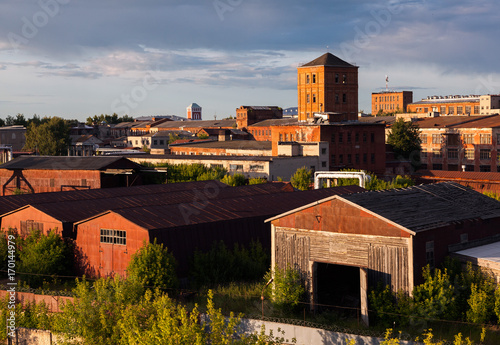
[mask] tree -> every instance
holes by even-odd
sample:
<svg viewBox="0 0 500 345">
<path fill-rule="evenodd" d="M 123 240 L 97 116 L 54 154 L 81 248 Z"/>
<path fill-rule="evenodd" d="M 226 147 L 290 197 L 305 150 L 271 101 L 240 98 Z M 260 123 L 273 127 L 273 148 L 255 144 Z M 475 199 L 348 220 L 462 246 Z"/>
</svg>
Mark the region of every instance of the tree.
<svg viewBox="0 0 500 345">
<path fill-rule="evenodd" d="M 417 125 L 410 121 L 408 122 L 401 118 L 392 125 L 390 132 L 387 139 L 387 144 L 391 145 L 397 157 L 401 156 L 406 159 L 410 158 L 411 154 L 416 151 L 420 151 L 421 147 L 420 131 Z"/>
<path fill-rule="evenodd" d="M 50 280 L 50 275 L 67 275 L 72 274 L 74 266 L 73 261 L 74 256 L 73 245 L 65 240 L 53 230 L 47 235 L 42 234 L 39 230 L 35 230 L 25 238 L 18 238 L 17 243 L 18 248 L 17 259 L 18 259 L 17 268 L 19 272 L 28 273 L 27 275 L 21 275 L 21 279 L 26 282 L 32 287 L 37 287 L 42 285 L 43 281 Z"/>
<path fill-rule="evenodd" d="M 233 187 L 237 186 L 241 186 L 246 184 L 246 179 L 244 175 L 242 174 L 237 173 L 233 175 L 228 174 L 224 176 L 221 180 L 221 182 Z"/>
<path fill-rule="evenodd" d="M 299 273 L 296 269 L 289 267 L 285 269 L 275 268 L 274 272 L 268 272 L 265 277 L 265 281 L 269 281 L 272 276 L 274 285 L 271 297 L 270 298 L 274 305 L 280 310 L 284 312 L 292 312 L 304 298 L 305 290 Z"/>
<path fill-rule="evenodd" d="M 298 189 L 301 190 L 306 190 L 310 189 L 311 182 L 312 176 L 312 171 L 305 167 L 301 167 L 303 168 L 299 168 L 291 178 L 291 183 L 293 187 Z"/>
<path fill-rule="evenodd" d="M 69 135 L 70 127 L 64 119 L 58 117 L 42 118 L 40 125 L 33 122 L 28 126 L 26 133 L 26 142 L 23 150 L 33 150 L 37 153 L 43 155 L 63 155 L 67 154 L 67 149 L 69 145 L 70 141 Z"/>
<path fill-rule="evenodd" d="M 156 237 L 153 243 L 145 243 L 137 252 L 133 254 L 130 262 L 127 268 L 127 271 L 130 278 L 135 280 L 145 286 L 165 289 L 170 288 L 174 288 L 178 286 L 178 280 L 176 274 L 176 261 L 172 254 L 161 244 L 157 244 Z"/>
</svg>

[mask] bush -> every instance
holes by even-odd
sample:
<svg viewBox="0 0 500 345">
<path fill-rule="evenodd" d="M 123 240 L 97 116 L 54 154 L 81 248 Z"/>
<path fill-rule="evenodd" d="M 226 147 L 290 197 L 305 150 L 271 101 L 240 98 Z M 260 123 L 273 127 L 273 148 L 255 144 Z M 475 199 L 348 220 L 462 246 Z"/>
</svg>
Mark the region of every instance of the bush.
<svg viewBox="0 0 500 345">
<path fill-rule="evenodd" d="M 275 307 L 280 311 L 286 313 L 290 313 L 294 311 L 299 304 L 304 300 L 305 290 L 299 271 L 288 266 L 286 269 L 275 268 L 275 270 L 267 273 L 265 277 L 266 282 L 273 278 L 273 287 L 271 295 L 269 297 Z"/>
<path fill-rule="evenodd" d="M 176 263 L 175 259 L 171 253 L 169 253 L 166 247 L 164 249 L 163 244 L 157 244 L 156 237 L 153 243 L 145 243 L 137 252 L 133 254 L 130 262 L 127 268 L 128 276 L 142 284 L 143 286 L 166 289 L 169 288 L 176 288 L 178 285 L 178 281 L 176 273 Z"/>
<path fill-rule="evenodd" d="M 246 184 L 246 179 L 244 175 L 240 174 L 236 173 L 238 174 L 230 175 L 225 175 L 221 180 L 221 182 L 226 184 L 230 186 L 241 186 Z"/>
<path fill-rule="evenodd" d="M 309 190 L 311 186 L 312 178 L 313 174 L 311 170 L 305 167 L 304 167 L 297 169 L 297 170 L 291 178 L 290 181 L 293 187 L 300 190 Z"/>
<path fill-rule="evenodd" d="M 213 243 L 211 250 L 206 252 L 196 251 L 193 257 L 190 275 L 193 279 L 196 286 L 214 286 L 231 282 L 250 281 L 254 281 L 260 279 L 269 266 L 269 256 L 264 250 L 260 243 L 252 241 L 248 248 L 235 244 L 233 250 L 228 250 L 223 241 Z"/>
</svg>

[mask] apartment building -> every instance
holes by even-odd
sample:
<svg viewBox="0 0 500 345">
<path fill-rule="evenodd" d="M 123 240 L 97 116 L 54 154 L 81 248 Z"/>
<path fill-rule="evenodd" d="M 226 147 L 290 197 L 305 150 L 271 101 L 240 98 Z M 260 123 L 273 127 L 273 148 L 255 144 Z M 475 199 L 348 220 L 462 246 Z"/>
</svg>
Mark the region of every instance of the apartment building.
<svg viewBox="0 0 500 345">
<path fill-rule="evenodd" d="M 422 169 L 459 171 L 494 172 L 500 171 L 500 115 L 491 115 L 473 117 L 453 116 L 429 118 L 417 122 L 421 131 L 422 148 L 420 158 L 421 156 Z"/>
</svg>

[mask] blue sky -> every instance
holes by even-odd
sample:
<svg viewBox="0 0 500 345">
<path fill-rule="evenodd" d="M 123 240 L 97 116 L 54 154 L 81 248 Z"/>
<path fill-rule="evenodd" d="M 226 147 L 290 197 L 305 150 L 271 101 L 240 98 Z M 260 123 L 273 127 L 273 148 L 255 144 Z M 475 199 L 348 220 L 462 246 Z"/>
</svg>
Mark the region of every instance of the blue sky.
<svg viewBox="0 0 500 345">
<path fill-rule="evenodd" d="M 30 118 L 33 114 L 81 119 L 101 113 L 137 116 L 160 114 L 185 115 L 187 106 L 193 102 L 203 106 L 203 119 L 220 118 L 235 114 L 235 109 L 242 105 L 277 105 L 285 108 L 297 105 L 296 68 L 328 51 L 359 67 L 359 108 L 370 113 L 370 93 L 385 89 L 385 75 L 389 75 L 389 88 L 396 90 L 413 90 L 415 101 L 430 95 L 500 93 L 500 75 L 498 68 L 500 25 L 500 2 L 492 0 L 383 1 L 293 0 L 142 0 L 3 0 L 0 4 L 0 118 L 21 113 Z"/>
</svg>

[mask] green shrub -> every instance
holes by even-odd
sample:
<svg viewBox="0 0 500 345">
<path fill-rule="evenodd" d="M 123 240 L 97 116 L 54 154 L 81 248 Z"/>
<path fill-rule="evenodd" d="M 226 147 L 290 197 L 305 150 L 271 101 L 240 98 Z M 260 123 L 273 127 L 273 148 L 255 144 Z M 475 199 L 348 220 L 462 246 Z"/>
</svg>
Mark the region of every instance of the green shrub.
<svg viewBox="0 0 500 345">
<path fill-rule="evenodd" d="M 271 295 L 269 297 L 275 307 L 279 311 L 286 313 L 291 313 L 296 309 L 300 302 L 304 302 L 305 290 L 299 271 L 288 266 L 286 269 L 275 268 L 275 270 L 267 273 L 265 277 L 266 283 L 272 276 L 273 280 L 273 287 Z"/>
</svg>

